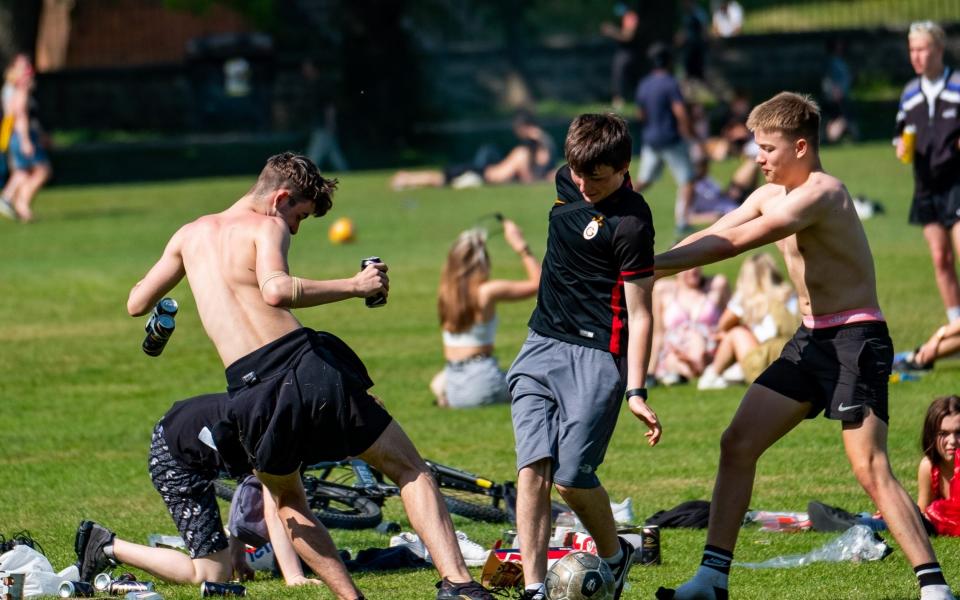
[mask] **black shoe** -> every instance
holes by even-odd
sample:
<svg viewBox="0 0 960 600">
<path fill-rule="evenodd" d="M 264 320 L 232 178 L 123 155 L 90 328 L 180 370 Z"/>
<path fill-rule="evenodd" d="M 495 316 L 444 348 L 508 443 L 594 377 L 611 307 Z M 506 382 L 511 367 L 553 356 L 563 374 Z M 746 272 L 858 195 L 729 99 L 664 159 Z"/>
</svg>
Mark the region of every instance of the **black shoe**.
<svg viewBox="0 0 960 600">
<path fill-rule="evenodd" d="M 475 581 L 463 583 L 454 583 L 445 578 L 436 584 L 438 590 L 436 600 L 494 600 L 493 595 L 485 588 L 480 584 Z"/>
<path fill-rule="evenodd" d="M 620 563 L 611 567 L 615 581 L 615 585 L 614 600 L 619 600 L 626 582 L 629 571 L 633 564 L 634 555 L 636 550 L 633 545 L 623 538 L 618 536 L 618 539 L 622 553 L 622 557 Z"/>
<path fill-rule="evenodd" d="M 82 521 L 78 528 L 75 539 L 75 549 L 80 580 L 86 582 L 92 582 L 93 578 L 107 568 L 119 564 L 114 560 L 106 555 L 104 548 L 113 543 L 115 534 L 96 523 L 91 521 Z"/>
<path fill-rule="evenodd" d="M 830 506 L 817 501 L 810 501 L 808 504 L 808 513 L 812 526 L 813 530 L 821 532 L 829 532 L 844 531 L 857 524 L 857 516 L 840 508 Z"/>
<path fill-rule="evenodd" d="M 544 591 L 538 590 L 526 590 L 520 595 L 520 600 L 547 600 L 547 597 Z"/>
</svg>

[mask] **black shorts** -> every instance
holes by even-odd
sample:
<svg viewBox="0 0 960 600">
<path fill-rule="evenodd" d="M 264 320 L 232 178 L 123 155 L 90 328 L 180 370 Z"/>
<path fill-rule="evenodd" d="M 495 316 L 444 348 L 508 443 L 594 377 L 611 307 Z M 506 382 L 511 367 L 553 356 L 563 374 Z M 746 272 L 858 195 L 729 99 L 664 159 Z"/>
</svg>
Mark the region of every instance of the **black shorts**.
<svg viewBox="0 0 960 600">
<path fill-rule="evenodd" d="M 303 328 L 290 333 L 238 360 L 226 369 L 231 418 L 237 425 L 242 444 L 254 469 L 274 475 L 286 475 L 304 465 L 356 456 L 366 450 L 379 438 L 391 421 L 390 415 L 366 390 L 373 385 L 362 362 L 345 343 L 335 336 Z"/>
<path fill-rule="evenodd" d="M 949 189 L 940 193 L 935 193 L 922 197 L 914 197 L 911 206 L 909 216 L 909 223 L 916 225 L 926 225 L 932 223 L 937 223 L 948 229 L 952 228 L 956 223 L 960 222 L 960 182 Z"/>
<path fill-rule="evenodd" d="M 893 346 L 885 322 L 870 322 L 815 329 L 802 326 L 784 348 L 780 357 L 757 378 L 756 383 L 798 401 L 811 402 L 813 406 L 807 418 L 813 418 L 823 410 L 827 418 L 856 423 L 865 419 L 864 407 L 869 407 L 883 422 L 888 422 L 888 385 L 893 357 Z"/>
<path fill-rule="evenodd" d="M 148 467 L 154 487 L 158 490 L 192 558 L 202 558 L 227 548 L 228 540 L 222 525 L 221 517 L 212 482 L 218 477 L 216 471 L 199 471 L 185 466 L 172 455 L 164 438 L 162 425 L 158 424 L 154 429 L 149 456 Z"/>
</svg>

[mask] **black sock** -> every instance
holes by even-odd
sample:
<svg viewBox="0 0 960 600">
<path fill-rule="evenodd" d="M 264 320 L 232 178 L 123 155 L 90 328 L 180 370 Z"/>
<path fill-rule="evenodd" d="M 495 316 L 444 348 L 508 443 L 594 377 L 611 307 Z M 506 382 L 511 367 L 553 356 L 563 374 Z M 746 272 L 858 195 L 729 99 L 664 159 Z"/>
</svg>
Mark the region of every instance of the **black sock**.
<svg viewBox="0 0 960 600">
<path fill-rule="evenodd" d="M 725 575 L 729 575 L 731 565 L 733 558 L 733 554 L 726 550 L 707 544 L 709 545 L 705 545 L 703 556 L 701 562 L 701 566 L 713 569 Z"/>
<path fill-rule="evenodd" d="M 937 561 L 916 566 L 914 570 L 921 588 L 926 586 L 935 585 L 947 585 L 939 563 Z"/>
</svg>

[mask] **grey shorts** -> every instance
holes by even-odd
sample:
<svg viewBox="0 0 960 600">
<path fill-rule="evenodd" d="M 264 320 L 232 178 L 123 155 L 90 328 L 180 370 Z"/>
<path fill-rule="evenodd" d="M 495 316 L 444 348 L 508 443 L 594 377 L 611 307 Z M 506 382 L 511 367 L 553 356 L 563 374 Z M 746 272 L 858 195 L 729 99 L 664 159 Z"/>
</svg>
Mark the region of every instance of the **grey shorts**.
<svg viewBox="0 0 960 600">
<path fill-rule="evenodd" d="M 445 390 L 449 408 L 467 408 L 490 404 L 510 402 L 510 398 L 506 382 L 506 374 L 499 366 L 495 357 L 489 356 L 483 356 L 459 362 L 448 362 L 444 370 L 445 378 Z"/>
<path fill-rule="evenodd" d="M 640 182 L 649 183 L 657 180 L 661 173 L 664 161 L 669 168 L 677 185 L 683 185 L 693 180 L 693 168 L 689 153 L 689 149 L 686 142 L 681 142 L 664 148 L 655 149 L 645 145 L 641 151 L 641 158 L 637 180 Z"/>
<path fill-rule="evenodd" d="M 531 331 L 506 377 L 512 398 L 511 410 L 515 435 L 518 470 L 544 458 L 552 459 L 554 482 L 567 487 L 582 488 L 596 488 L 600 483 L 595 471 L 603 461 L 608 444 L 614 430 L 625 390 L 625 377 L 615 357 L 607 351 L 585 347 L 546 337 Z"/>
</svg>

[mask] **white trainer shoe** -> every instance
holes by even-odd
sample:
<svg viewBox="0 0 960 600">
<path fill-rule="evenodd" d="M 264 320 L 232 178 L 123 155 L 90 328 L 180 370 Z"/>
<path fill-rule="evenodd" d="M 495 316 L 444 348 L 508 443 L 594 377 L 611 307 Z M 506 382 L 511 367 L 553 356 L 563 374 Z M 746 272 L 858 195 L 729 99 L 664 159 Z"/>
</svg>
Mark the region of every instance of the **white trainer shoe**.
<svg viewBox="0 0 960 600">
<path fill-rule="evenodd" d="M 456 531 L 456 535 L 460 549 L 466 564 L 469 567 L 475 567 L 484 566 L 489 555 L 490 551 L 484 548 L 479 544 L 469 539 L 466 533 L 460 531 Z"/>
<path fill-rule="evenodd" d="M 417 556 L 429 562 L 432 562 L 430 558 L 429 553 L 424 544 L 416 533 L 409 532 L 401 532 L 400 534 L 391 537 L 389 547 L 405 546 Z"/>
<path fill-rule="evenodd" d="M 725 389 L 729 386 L 727 382 L 721 375 L 716 373 L 712 365 L 708 365 L 698 380 L 697 387 L 698 390 L 710 390 Z"/>
</svg>

